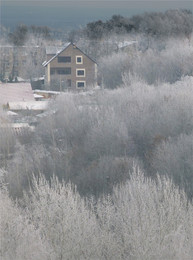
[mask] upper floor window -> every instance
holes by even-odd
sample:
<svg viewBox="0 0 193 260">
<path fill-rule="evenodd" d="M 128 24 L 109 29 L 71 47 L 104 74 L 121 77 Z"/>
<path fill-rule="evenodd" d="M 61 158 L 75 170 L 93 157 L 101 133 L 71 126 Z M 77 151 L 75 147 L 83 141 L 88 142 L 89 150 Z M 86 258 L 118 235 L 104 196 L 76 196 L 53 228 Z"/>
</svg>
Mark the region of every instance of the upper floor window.
<svg viewBox="0 0 193 260">
<path fill-rule="evenodd" d="M 83 57 L 81 56 L 76 56 L 76 64 L 83 64 Z"/>
<path fill-rule="evenodd" d="M 58 56 L 58 63 L 70 63 L 71 61 L 71 57 L 69 56 Z"/>
<path fill-rule="evenodd" d="M 58 68 L 57 70 L 57 74 L 63 75 L 67 75 L 71 74 L 71 68 Z"/>
<path fill-rule="evenodd" d="M 85 69 L 77 69 L 76 72 L 76 76 L 79 77 L 85 77 Z"/>
</svg>

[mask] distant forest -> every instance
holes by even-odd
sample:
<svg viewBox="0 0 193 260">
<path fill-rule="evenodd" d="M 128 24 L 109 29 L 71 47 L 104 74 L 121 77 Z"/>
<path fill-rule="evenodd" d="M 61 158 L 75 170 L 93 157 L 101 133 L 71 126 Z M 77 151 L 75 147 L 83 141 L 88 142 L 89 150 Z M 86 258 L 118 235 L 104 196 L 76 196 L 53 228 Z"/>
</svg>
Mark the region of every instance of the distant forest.
<svg viewBox="0 0 193 260">
<path fill-rule="evenodd" d="M 8 33 L 6 28 L 1 27 L 1 35 L 8 37 L 8 41 L 16 45 L 23 45 L 27 37 L 31 32 L 35 36 L 40 35 L 44 38 L 55 37 L 64 39 L 68 38 L 72 41 L 76 35 L 83 35 L 91 40 L 99 40 L 110 35 L 115 34 L 121 35 L 123 34 L 140 33 L 151 36 L 156 37 L 160 37 L 183 36 L 190 37 L 193 29 L 193 13 L 189 10 L 169 10 L 164 13 L 158 12 L 147 13 L 140 15 L 136 15 L 130 18 L 124 17 L 120 15 L 113 15 L 111 19 L 104 21 L 100 20 L 89 23 L 82 29 L 71 31 L 67 34 L 59 30 L 54 29 L 54 30 L 46 26 L 34 26 L 36 25 L 27 26 L 23 24 L 17 26 L 13 32 Z"/>
<path fill-rule="evenodd" d="M 192 32 L 193 24 L 193 16 L 191 11 L 187 10 L 170 10 L 163 13 L 146 13 L 142 15 L 136 15 L 130 18 L 126 18 L 122 16 L 118 15 L 114 15 L 111 19 L 104 22 L 100 20 L 87 24 L 85 31 L 87 35 L 90 39 L 99 39 L 103 37 L 107 34 L 115 33 L 119 34 L 126 33 L 141 33 L 146 34 L 157 37 L 166 37 L 170 36 L 179 35 L 177 36 L 186 35 L 188 38 Z"/>
</svg>

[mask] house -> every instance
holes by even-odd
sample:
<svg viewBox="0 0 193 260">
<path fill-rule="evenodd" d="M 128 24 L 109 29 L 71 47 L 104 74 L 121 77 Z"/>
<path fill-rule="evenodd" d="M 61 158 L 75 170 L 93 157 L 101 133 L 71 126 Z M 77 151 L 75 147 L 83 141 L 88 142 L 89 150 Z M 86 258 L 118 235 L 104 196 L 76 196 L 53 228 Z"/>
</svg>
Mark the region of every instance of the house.
<svg viewBox="0 0 193 260">
<path fill-rule="evenodd" d="M 61 48 L 55 47 L 51 47 L 47 48 L 46 52 L 47 56 L 47 60 L 42 64 L 45 68 L 45 84 L 52 85 L 56 84 L 58 86 L 58 90 L 62 91 L 66 89 L 75 90 L 82 89 L 86 89 L 90 86 L 97 86 L 97 65 L 95 61 L 78 48 L 75 44 L 71 43 L 67 43 L 66 45 Z"/>
</svg>

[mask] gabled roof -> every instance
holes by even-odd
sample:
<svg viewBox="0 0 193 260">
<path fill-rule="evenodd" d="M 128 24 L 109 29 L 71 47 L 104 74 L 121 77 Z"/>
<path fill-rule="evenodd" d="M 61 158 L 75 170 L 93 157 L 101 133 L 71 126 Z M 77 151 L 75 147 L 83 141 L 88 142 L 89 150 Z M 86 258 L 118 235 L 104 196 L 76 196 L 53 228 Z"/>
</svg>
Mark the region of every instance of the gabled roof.
<svg viewBox="0 0 193 260">
<path fill-rule="evenodd" d="M 21 101 L 22 102 L 9 102 L 9 109 L 13 111 L 29 110 L 38 111 L 44 111 L 46 110 L 48 106 L 48 102 L 46 101 L 29 101 L 25 102 Z"/>
<path fill-rule="evenodd" d="M 45 61 L 41 64 L 45 67 L 54 59 L 62 52 L 72 43 L 66 43 L 62 48 L 58 48 L 58 50 L 56 46 L 55 48 L 57 49 L 54 49 L 58 51 L 55 53 L 55 54 L 50 60 L 46 61 Z M 51 49 L 53 50 L 49 50 L 52 52 L 53 52 L 54 48 Z M 54 53 L 49 53 L 52 54 Z"/>
<path fill-rule="evenodd" d="M 0 86 L 0 106 L 3 105 L 4 105 L 10 102 L 14 102 L 27 101 L 25 102 L 33 101 L 35 100 L 33 94 L 32 88 L 30 83 L 1 83 Z"/>
<path fill-rule="evenodd" d="M 62 52 L 69 46 L 72 45 L 76 47 L 80 52 L 86 56 L 95 63 L 97 62 L 95 61 L 86 54 L 75 45 L 76 44 L 70 43 L 66 43 L 62 48 L 58 48 L 58 50 L 56 46 L 55 49 L 56 50 L 58 51 L 56 53 L 50 60 L 46 61 L 45 61 L 41 64 L 45 67 L 53 60 Z M 49 50 L 48 49 L 49 53 L 50 54 L 54 54 L 52 53 L 49 52 L 52 52 L 53 52 L 54 48 Z"/>
</svg>

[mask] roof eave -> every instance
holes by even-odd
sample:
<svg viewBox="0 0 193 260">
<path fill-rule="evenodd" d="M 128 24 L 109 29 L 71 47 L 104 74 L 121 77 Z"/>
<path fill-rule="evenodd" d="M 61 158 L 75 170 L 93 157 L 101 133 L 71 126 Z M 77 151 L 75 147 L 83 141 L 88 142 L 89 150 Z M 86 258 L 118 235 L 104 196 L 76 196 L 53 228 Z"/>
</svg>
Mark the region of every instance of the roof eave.
<svg viewBox="0 0 193 260">
<path fill-rule="evenodd" d="M 69 44 L 55 54 L 51 59 L 44 63 L 43 61 L 42 65 L 45 67 L 53 60 L 62 52 L 72 43 L 69 43 Z"/>
</svg>

